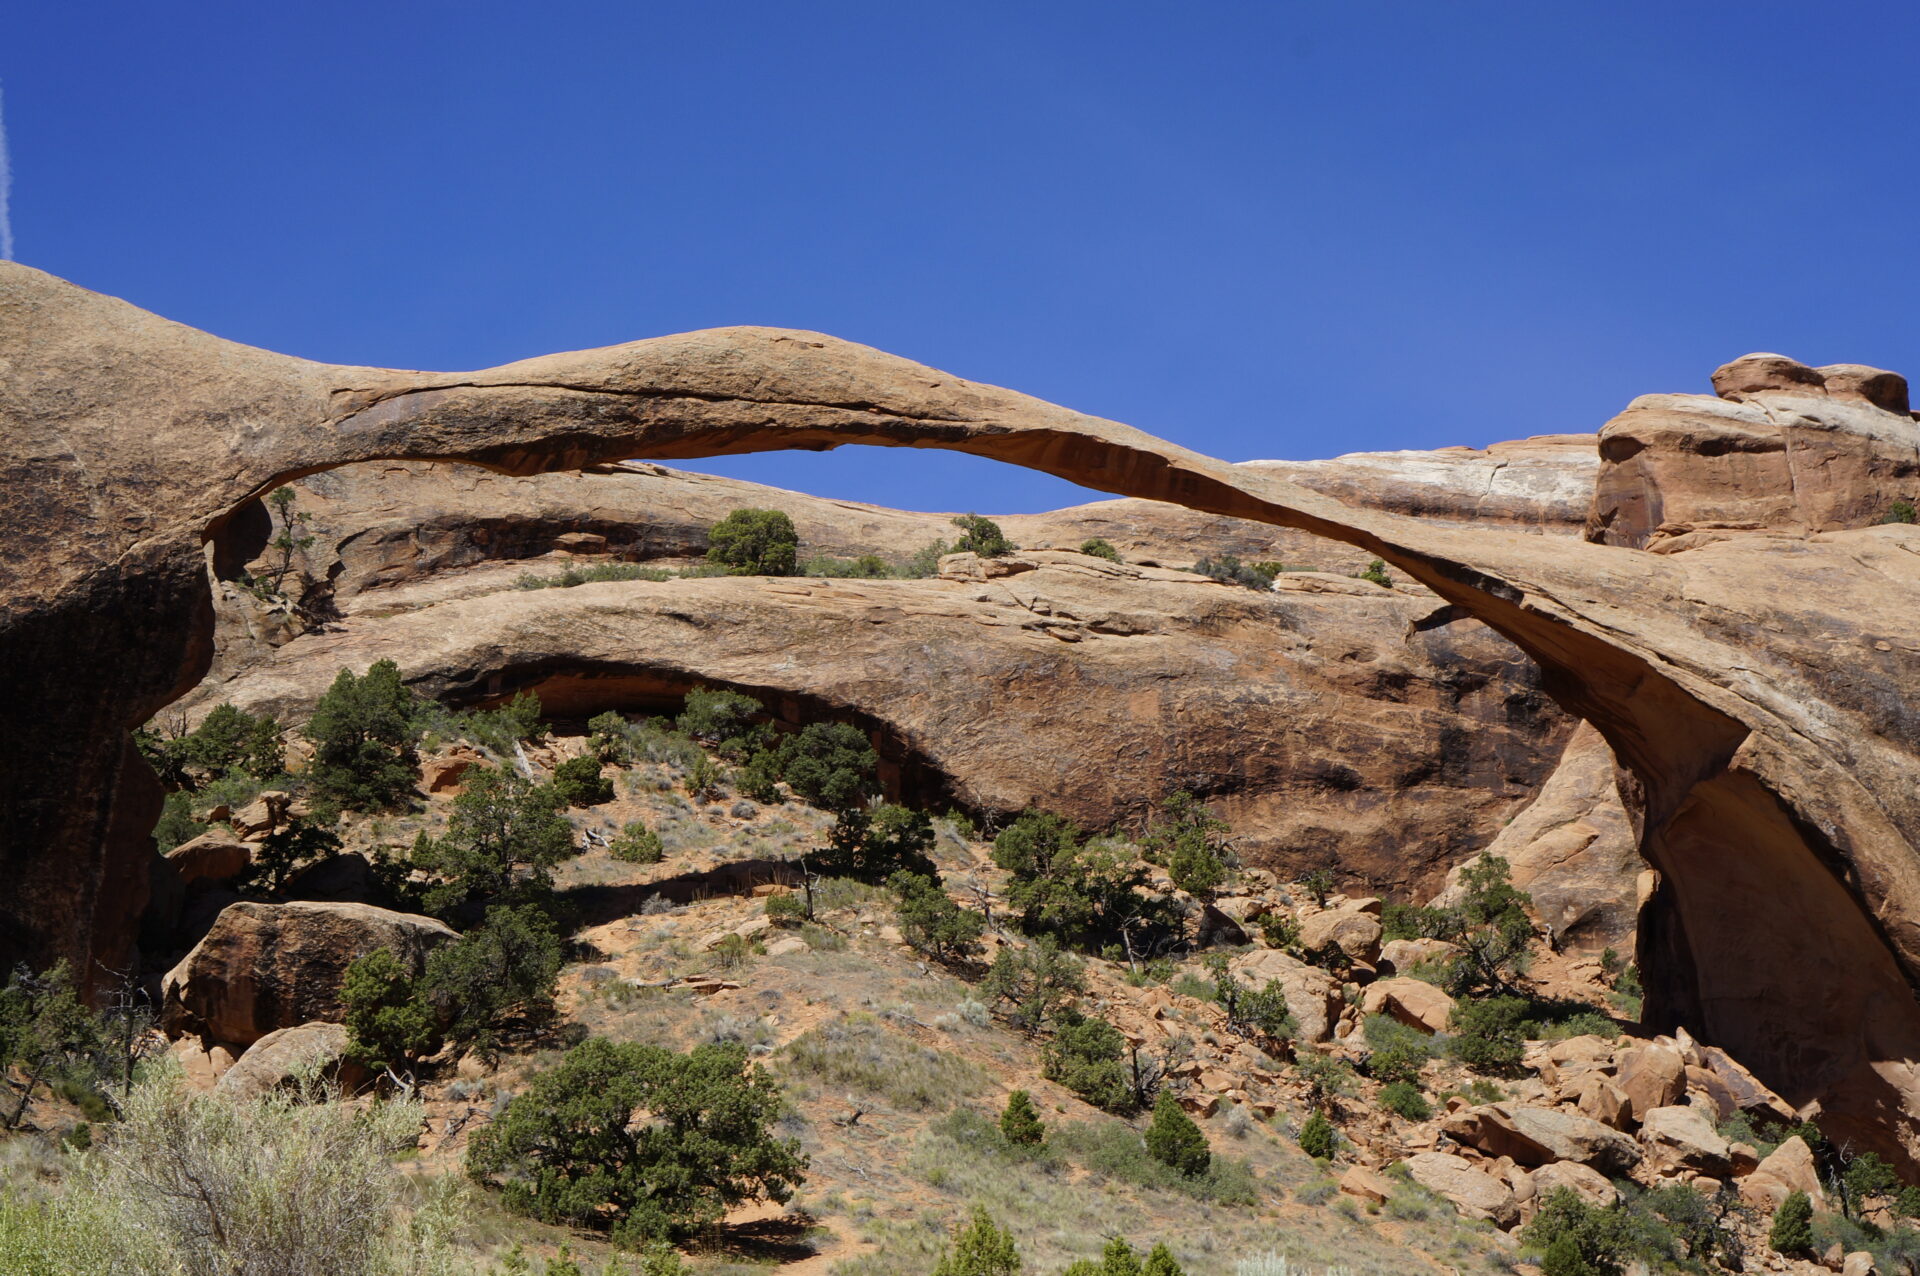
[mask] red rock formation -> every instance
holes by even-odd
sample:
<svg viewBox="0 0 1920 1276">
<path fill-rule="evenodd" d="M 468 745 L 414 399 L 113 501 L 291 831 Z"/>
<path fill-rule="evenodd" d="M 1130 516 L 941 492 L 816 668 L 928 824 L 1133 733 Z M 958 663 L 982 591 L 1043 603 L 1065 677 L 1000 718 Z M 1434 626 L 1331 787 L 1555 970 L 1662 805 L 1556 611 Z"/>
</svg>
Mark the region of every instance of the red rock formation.
<svg viewBox="0 0 1920 1276">
<path fill-rule="evenodd" d="M 1554 696 L 1601 731 L 1630 772 L 1646 857 L 1665 877 L 1640 943 L 1651 1015 L 1694 1023 L 1796 1101 L 1821 1096 L 1831 1125 L 1899 1151 L 1888 1118 L 1919 1114 L 1920 794 L 1911 783 L 1920 737 L 1908 694 L 1920 674 L 1920 530 L 1904 526 L 1752 533 L 1668 556 L 1489 528 L 1452 528 L 1348 506 L 1271 475 L 1224 464 L 1117 425 L 815 334 L 732 328 L 536 359 L 476 373 L 434 374 L 328 367 L 225 343 L 16 265 L 0 263 L 0 347 L 11 362 L 0 454 L 0 657 L 18 687 L 0 712 L 0 801 L 12 817 L 0 859 L 14 889 L 0 907 L 0 959 L 67 952 L 85 969 L 126 942 L 142 898 L 157 791 L 124 734 L 195 683 L 206 667 L 212 626 L 200 552 L 231 562 L 230 515 L 279 481 L 343 464 L 387 458 L 462 459 L 516 473 L 577 467 L 641 454 L 659 459 L 851 443 L 947 447 L 1045 470 L 1093 487 L 1325 535 L 1378 555 L 1510 639 L 1543 667 Z M 1795 394 L 1797 413 L 1829 422 L 1884 408 Z M 1796 487 L 1793 510 L 1811 528 L 1847 505 Z"/>
</svg>

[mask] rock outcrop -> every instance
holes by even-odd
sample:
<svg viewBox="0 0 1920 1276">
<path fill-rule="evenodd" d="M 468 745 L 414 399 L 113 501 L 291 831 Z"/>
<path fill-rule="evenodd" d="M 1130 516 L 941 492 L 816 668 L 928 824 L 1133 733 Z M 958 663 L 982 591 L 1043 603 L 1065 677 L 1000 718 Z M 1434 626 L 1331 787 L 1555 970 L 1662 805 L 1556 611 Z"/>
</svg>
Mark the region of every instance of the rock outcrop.
<svg viewBox="0 0 1920 1276">
<path fill-rule="evenodd" d="M 145 894 L 159 790 L 126 734 L 199 680 L 210 660 L 213 617 L 204 575 L 251 555 L 233 514 L 280 482 L 340 465 L 391 458 L 462 460 L 521 474 L 643 456 L 656 459 L 853 443 L 946 447 L 1042 469 L 1105 490 L 1331 537 L 1376 555 L 1512 641 L 1544 669 L 1548 688 L 1570 712 L 1594 722 L 1628 772 L 1645 856 L 1662 877 L 1639 938 L 1653 1021 L 1694 1025 L 1797 1103 L 1820 1098 L 1831 1130 L 1909 1161 L 1920 1115 L 1920 792 L 1911 785 L 1920 735 L 1909 692 L 1920 679 L 1920 527 L 1855 525 L 1897 489 L 1863 502 L 1831 498 L 1771 465 L 1741 466 L 1736 513 L 1698 521 L 1753 524 L 1756 529 L 1663 555 L 1491 527 L 1452 527 L 1347 505 L 1254 467 L 1233 467 L 1118 425 L 816 334 L 743 327 L 688 334 L 453 374 L 333 367 L 237 346 L 11 263 L 0 263 L 0 348 L 9 362 L 0 457 L 0 657 L 18 689 L 0 711 L 0 803 L 11 815 L 3 866 L 14 888 L 0 906 L 0 961 L 67 954 L 84 971 L 125 956 Z M 1829 432 L 1893 439 L 1912 426 L 1880 403 L 1791 393 L 1793 412 Z M 1677 520 L 1661 512 L 1597 505 L 1601 532 L 1627 542 Z M 1898 475 L 1849 441 L 1832 452 L 1847 489 Z"/>
<path fill-rule="evenodd" d="M 431 949 L 456 937 L 455 931 L 434 919 L 353 903 L 241 903 L 223 909 L 212 929 L 162 981 L 162 1019 L 171 1037 L 190 1034 L 231 1047 L 247 1048 L 270 1033 L 315 1021 L 340 1022 L 343 1010 L 339 995 L 347 968 L 357 959 L 384 947 L 417 975 Z"/>
<path fill-rule="evenodd" d="M 1718 399 L 1692 395 L 1648 395 L 1637 399 L 1600 431 L 1601 469 L 1588 528 L 1591 540 L 1673 554 L 1729 535 L 1758 530 L 1812 532 L 1868 527 L 1886 518 L 1894 501 L 1920 495 L 1920 438 L 1909 410 L 1906 379 L 1894 373 L 1848 364 L 1816 369 L 1778 355 L 1756 354 L 1725 365 L 1712 375 Z"/>
<path fill-rule="evenodd" d="M 1552 768 L 1570 725 L 1532 686 L 1538 672 L 1501 638 L 1421 591 L 1298 572 L 1271 593 L 1067 552 L 1036 551 L 983 564 L 967 555 L 947 560 L 942 579 L 899 581 L 733 578 L 614 582 L 459 599 L 300 636 L 230 682 L 204 685 L 195 697 L 300 721 L 341 670 L 392 657 L 416 688 L 461 703 L 533 687 L 548 712 L 577 722 L 606 709 L 662 711 L 690 686 L 719 683 L 751 692 L 792 725 L 817 716 L 849 719 L 873 731 L 893 787 L 934 806 L 954 802 L 1004 818 L 1036 802 L 1096 829 L 1145 819 L 1152 804 L 1179 786 L 1205 794 L 1236 828 L 1236 846 L 1249 863 L 1287 872 L 1331 865 L 1377 889 L 1430 893 L 1450 863 L 1486 844 Z M 1379 918 L 1355 911 L 1308 924 L 1336 927 L 1358 960 L 1372 960 L 1380 934 Z"/>
</svg>

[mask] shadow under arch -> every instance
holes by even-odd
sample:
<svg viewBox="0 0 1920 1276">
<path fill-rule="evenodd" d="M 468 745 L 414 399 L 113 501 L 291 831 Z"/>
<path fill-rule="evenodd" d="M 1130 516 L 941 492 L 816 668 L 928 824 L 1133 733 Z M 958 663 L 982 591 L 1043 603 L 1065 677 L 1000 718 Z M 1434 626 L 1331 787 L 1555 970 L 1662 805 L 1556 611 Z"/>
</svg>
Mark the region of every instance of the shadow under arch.
<svg viewBox="0 0 1920 1276">
<path fill-rule="evenodd" d="M 125 943 L 144 839 L 159 797 L 126 734 L 197 681 L 210 652 L 203 558 L 249 501 L 294 477 L 368 459 L 465 461 L 519 475 L 629 458 L 673 459 L 853 443 L 954 449 L 1048 472 L 1087 487 L 1310 532 L 1365 548 L 1500 632 L 1543 667 L 1550 694 L 1601 730 L 1632 775 L 1645 855 L 1666 879 L 1643 952 L 1654 1020 L 1695 1025 L 1796 1100 L 1818 1097 L 1869 1145 L 1906 1154 L 1920 1097 L 1920 1014 L 1911 989 L 1920 946 L 1920 874 L 1909 872 L 1920 799 L 1861 777 L 1893 779 L 1917 742 L 1898 740 L 1851 758 L 1807 736 L 1727 673 L 1749 653 L 1717 638 L 1715 626 L 1735 611 L 1657 555 L 1480 529 L 1443 528 L 1342 503 L 1105 421 L 818 334 L 758 328 L 720 329 L 536 359 L 473 373 L 432 374 L 314 364 L 223 342 L 25 268 L 0 265 L 0 351 L 17 356 L 2 471 L 25 498 L 0 502 L 9 560 L 0 563 L 0 655 L 21 688 L 0 717 L 0 772 L 13 821 L 0 860 L 18 888 L 0 907 L 0 957 L 68 953 L 90 964 Z M 1737 883 L 1742 910 L 1724 907 Z"/>
</svg>

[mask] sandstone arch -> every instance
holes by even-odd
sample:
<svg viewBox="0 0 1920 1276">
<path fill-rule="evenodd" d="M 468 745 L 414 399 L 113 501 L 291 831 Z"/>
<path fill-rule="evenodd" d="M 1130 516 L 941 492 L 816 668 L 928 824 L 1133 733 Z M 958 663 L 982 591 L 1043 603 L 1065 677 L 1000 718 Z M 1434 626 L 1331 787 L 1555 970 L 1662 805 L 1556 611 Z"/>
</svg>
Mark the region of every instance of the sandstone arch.
<svg viewBox="0 0 1920 1276">
<path fill-rule="evenodd" d="M 322 365 L 232 344 L 16 265 L 0 264 L 0 357 L 6 360 L 0 443 L 0 664 L 13 676 L 0 718 L 0 798 L 8 815 L 0 855 L 11 889 L 0 903 L 0 954 L 115 960 L 144 897 L 140 853 L 159 798 L 126 733 L 192 684 L 205 666 L 211 624 L 202 563 L 235 509 L 288 477 L 373 458 L 463 459 L 521 474 L 640 455 L 663 459 L 849 443 L 954 448 L 1048 471 L 1092 487 L 1300 529 L 1367 548 L 1502 632 L 1542 665 L 1555 698 L 1599 727 L 1632 773 L 1645 854 L 1667 879 L 1648 938 L 1653 1017 L 1683 1020 L 1731 1049 L 1796 1101 L 1820 1097 L 1845 1129 L 1894 1131 L 1905 1145 L 1920 1104 L 1920 1012 L 1912 994 L 1920 959 L 1920 800 L 1910 783 L 1920 730 L 1904 699 L 1920 673 L 1920 533 L 1899 527 L 1788 535 L 1748 534 L 1672 556 L 1481 529 L 1447 529 L 1342 503 L 1156 440 L 1138 431 L 817 334 L 746 328 L 686 334 L 450 375 Z"/>
</svg>

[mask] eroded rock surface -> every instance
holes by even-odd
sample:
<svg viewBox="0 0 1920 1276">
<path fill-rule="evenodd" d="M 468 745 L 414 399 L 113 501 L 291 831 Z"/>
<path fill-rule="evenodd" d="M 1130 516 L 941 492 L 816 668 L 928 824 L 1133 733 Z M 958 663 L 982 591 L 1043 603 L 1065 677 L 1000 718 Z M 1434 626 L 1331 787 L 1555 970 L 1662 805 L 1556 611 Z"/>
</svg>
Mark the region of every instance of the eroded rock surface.
<svg viewBox="0 0 1920 1276">
<path fill-rule="evenodd" d="M 1536 689 L 1537 670 L 1506 641 L 1421 590 L 1389 590 L 1343 578 L 1292 574 L 1266 594 L 1181 572 L 1117 564 L 1075 553 L 1038 551 L 984 563 L 964 555 L 947 561 L 943 580 L 885 581 L 742 578 L 615 582 L 460 599 L 300 637 L 270 652 L 233 681 L 203 685 L 196 698 L 299 721 L 341 670 L 392 657 L 417 688 L 464 702 L 534 686 L 548 712 L 577 720 L 610 708 L 658 710 L 691 686 L 715 682 L 751 691 L 789 722 L 838 715 L 873 729 L 895 785 L 922 799 L 1006 816 L 1038 803 L 1096 829 L 1140 819 L 1175 787 L 1207 794 L 1236 828 L 1236 845 L 1251 864 L 1290 871 L 1332 864 L 1379 887 L 1428 892 L 1453 861 L 1487 843 L 1554 765 L 1570 724 Z M 1377 951 L 1379 919 L 1353 910 L 1339 936 L 1364 961 Z"/>
</svg>

